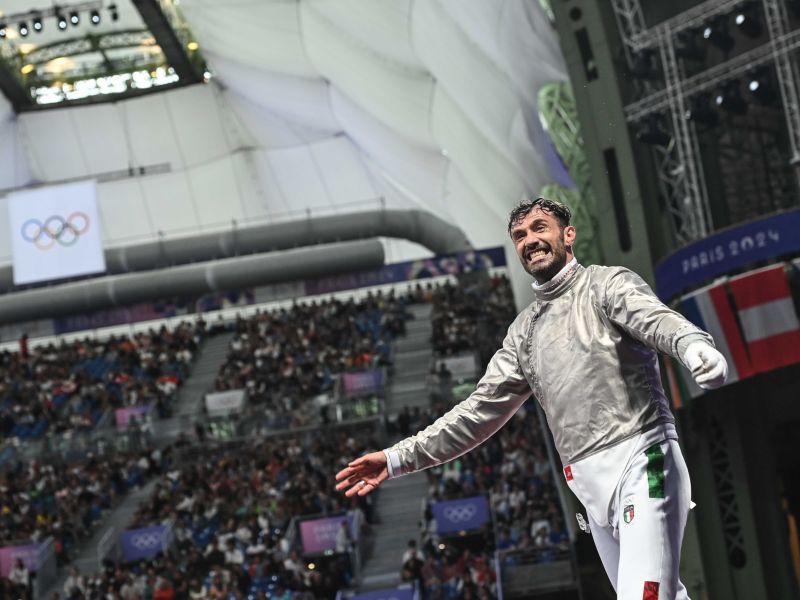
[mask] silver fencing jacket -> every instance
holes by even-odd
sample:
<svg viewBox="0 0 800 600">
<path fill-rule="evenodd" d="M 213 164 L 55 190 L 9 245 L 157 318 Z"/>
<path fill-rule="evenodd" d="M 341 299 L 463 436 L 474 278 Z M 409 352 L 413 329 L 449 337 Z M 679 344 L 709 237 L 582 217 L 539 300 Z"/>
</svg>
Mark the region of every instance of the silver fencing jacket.
<svg viewBox="0 0 800 600">
<path fill-rule="evenodd" d="M 533 392 L 542 407 L 564 466 L 611 447 L 660 424 L 675 423 L 661 384 L 657 351 L 681 359 L 690 341 L 702 340 L 714 344 L 709 335 L 660 302 L 641 277 L 623 267 L 582 266 L 573 260 L 553 280 L 535 288 L 536 298 L 512 323 L 500 349 L 495 353 L 474 393 L 418 434 L 405 439 L 385 451 L 391 477 L 434 466 L 463 455 L 487 439 L 506 423 Z"/>
</svg>

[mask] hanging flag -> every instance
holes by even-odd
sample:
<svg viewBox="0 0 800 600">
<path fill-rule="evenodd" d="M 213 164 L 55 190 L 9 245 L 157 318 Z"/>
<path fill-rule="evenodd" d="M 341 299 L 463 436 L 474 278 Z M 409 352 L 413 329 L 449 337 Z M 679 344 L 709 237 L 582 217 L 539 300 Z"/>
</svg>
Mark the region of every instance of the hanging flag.
<svg viewBox="0 0 800 600">
<path fill-rule="evenodd" d="M 749 272 L 731 279 L 730 285 L 741 326 L 754 369 L 758 372 L 767 371 L 800 362 L 800 326 L 788 282 L 785 275 L 784 263 Z"/>
<path fill-rule="evenodd" d="M 662 358 L 670 395 L 673 410 L 679 410 L 688 406 L 690 399 L 700 396 L 704 391 L 698 386 L 694 382 L 688 370 L 682 367 L 681 362 L 672 357 L 664 356 Z"/>
<path fill-rule="evenodd" d="M 755 372 L 746 348 L 742 333 L 738 325 L 724 282 L 718 282 L 685 296 L 681 300 L 680 310 L 690 321 L 711 335 L 717 348 L 725 357 L 728 363 L 728 384 L 750 376 Z"/>
</svg>

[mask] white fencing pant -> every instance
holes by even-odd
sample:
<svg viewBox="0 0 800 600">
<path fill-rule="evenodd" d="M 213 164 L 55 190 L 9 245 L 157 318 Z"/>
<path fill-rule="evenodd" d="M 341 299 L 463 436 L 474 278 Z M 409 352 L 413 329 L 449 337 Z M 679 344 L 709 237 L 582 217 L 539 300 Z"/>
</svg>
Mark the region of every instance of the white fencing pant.
<svg viewBox="0 0 800 600">
<path fill-rule="evenodd" d="M 617 594 L 618 600 L 689 600 L 688 593 L 679 578 L 681 546 L 691 500 L 691 488 L 688 470 L 677 441 L 669 439 L 653 445 L 635 456 L 622 478 L 612 504 L 609 524 L 603 528 L 589 514 L 589 521 L 593 538 L 608 576 Z"/>
</svg>

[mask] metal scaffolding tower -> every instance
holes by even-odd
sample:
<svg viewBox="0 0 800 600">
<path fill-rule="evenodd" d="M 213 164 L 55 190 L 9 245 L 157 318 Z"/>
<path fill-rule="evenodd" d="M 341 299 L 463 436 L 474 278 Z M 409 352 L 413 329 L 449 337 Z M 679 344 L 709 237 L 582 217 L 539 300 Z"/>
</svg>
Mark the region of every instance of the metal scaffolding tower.
<svg viewBox="0 0 800 600">
<path fill-rule="evenodd" d="M 676 56 L 674 42 L 676 34 L 701 27 L 716 16 L 730 13 L 748 0 L 708 0 L 651 28 L 645 28 L 639 0 L 611 0 L 628 64 L 632 67 L 637 54 L 650 49 L 656 49 L 660 58 L 665 87 L 649 93 L 624 108 L 628 123 L 638 123 L 657 113 L 669 113 L 668 143 L 654 148 L 659 187 L 664 197 L 668 211 L 673 217 L 673 229 L 677 244 L 682 245 L 702 238 L 713 230 L 702 163 L 699 156 L 697 134 L 694 125 L 685 118 L 687 98 L 712 88 L 760 65 L 774 63 L 783 104 L 792 155 L 791 162 L 797 168 L 800 163 L 800 95 L 797 87 L 798 71 L 794 53 L 800 46 L 800 31 L 789 31 L 787 10 L 781 0 L 762 0 L 769 34 L 769 42 L 732 58 L 688 78 Z"/>
</svg>

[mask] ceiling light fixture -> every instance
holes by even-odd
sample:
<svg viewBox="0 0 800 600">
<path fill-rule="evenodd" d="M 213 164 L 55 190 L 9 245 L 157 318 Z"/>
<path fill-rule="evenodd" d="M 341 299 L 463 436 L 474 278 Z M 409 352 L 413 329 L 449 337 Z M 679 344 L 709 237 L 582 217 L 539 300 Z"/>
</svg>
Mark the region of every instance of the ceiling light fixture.
<svg viewBox="0 0 800 600">
<path fill-rule="evenodd" d="M 90 20 L 93 25 L 99 25 L 101 21 L 101 18 L 100 13 L 96 10 L 92 10 L 90 14 Z"/>
<path fill-rule="evenodd" d="M 741 96 L 739 88 L 740 82 L 737 80 L 732 80 L 725 83 L 720 91 L 716 95 L 714 99 L 715 104 L 720 108 L 732 114 L 739 115 L 743 115 L 747 113 L 748 108 L 748 104 Z"/>
<path fill-rule="evenodd" d="M 78 12 L 73 10 L 70 14 L 70 22 L 71 22 L 73 26 L 77 26 L 79 24 L 80 20 L 80 16 Z"/>
<path fill-rule="evenodd" d="M 18 26 L 19 35 L 22 37 L 27 37 L 29 33 L 29 31 L 28 26 L 26 22 L 20 22 Z"/>
<path fill-rule="evenodd" d="M 703 30 L 703 38 L 727 54 L 733 48 L 735 41 L 728 31 L 727 16 L 723 15 L 719 15 L 708 22 Z"/>
<path fill-rule="evenodd" d="M 740 10 L 736 12 L 734 20 L 737 28 L 749 37 L 754 38 L 759 37 L 763 31 L 763 27 L 758 12 L 758 8 L 755 3 L 747 3 Z"/>
</svg>

